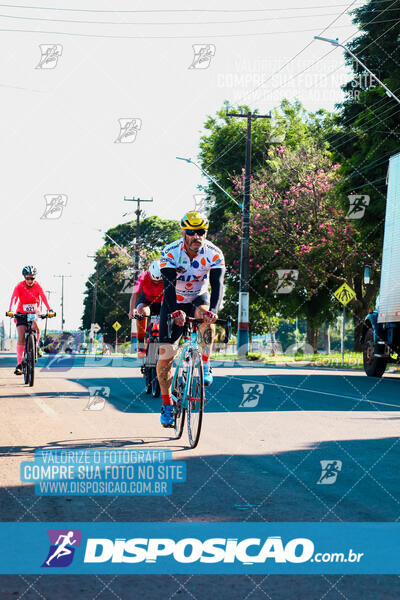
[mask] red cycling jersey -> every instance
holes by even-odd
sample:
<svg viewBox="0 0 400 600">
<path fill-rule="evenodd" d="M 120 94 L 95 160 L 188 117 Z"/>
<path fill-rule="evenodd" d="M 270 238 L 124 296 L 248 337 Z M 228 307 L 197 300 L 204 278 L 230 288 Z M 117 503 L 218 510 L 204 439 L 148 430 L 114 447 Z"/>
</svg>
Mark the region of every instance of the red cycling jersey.
<svg viewBox="0 0 400 600">
<path fill-rule="evenodd" d="M 152 303 L 161 303 L 163 298 L 163 282 L 162 280 L 158 282 L 153 281 L 148 270 L 141 272 L 138 278 L 133 289 L 133 293 L 139 294 L 142 290 L 147 300 Z"/>
<path fill-rule="evenodd" d="M 36 311 L 39 307 L 40 300 L 43 300 L 47 310 L 51 310 L 49 304 L 42 288 L 36 280 L 31 287 L 27 287 L 25 280 L 17 284 L 14 290 L 11 298 L 9 311 L 18 300 L 18 304 L 15 312 L 23 313 Z"/>
</svg>

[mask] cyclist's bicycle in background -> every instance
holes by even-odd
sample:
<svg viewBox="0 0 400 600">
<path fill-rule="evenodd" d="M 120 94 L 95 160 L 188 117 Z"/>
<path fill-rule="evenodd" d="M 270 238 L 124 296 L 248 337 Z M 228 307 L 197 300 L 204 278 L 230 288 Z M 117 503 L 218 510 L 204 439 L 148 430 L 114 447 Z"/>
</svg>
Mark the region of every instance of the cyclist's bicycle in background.
<svg viewBox="0 0 400 600">
<path fill-rule="evenodd" d="M 27 320 L 27 328 L 25 334 L 25 345 L 22 366 L 24 377 L 24 383 L 33 386 L 34 382 L 35 368 L 35 364 L 37 360 L 37 342 L 36 331 L 32 328 L 32 324 L 40 318 L 42 319 L 55 317 L 56 313 L 54 312 L 41 315 L 35 312 L 19 313 L 6 312 L 6 315 L 12 318 L 17 317 L 22 317 L 26 316 Z"/>
<path fill-rule="evenodd" d="M 157 376 L 156 367 L 158 358 L 159 342 L 159 316 L 154 315 L 146 318 L 150 319 L 147 328 L 145 340 L 145 356 L 141 367 L 141 371 L 145 379 L 145 390 L 149 395 L 151 392 L 153 397 L 159 397 L 160 393 L 160 388 Z M 133 317 L 139 320 L 147 317 L 140 315 Z"/>
<path fill-rule="evenodd" d="M 205 402 L 205 392 L 203 366 L 197 336 L 198 325 L 202 324 L 204 319 L 194 318 L 186 316 L 183 334 L 184 342 L 177 359 L 176 367 L 172 383 L 172 397 L 174 404 L 175 434 L 178 440 L 182 435 L 185 421 L 187 417 L 187 427 L 189 443 L 192 449 L 196 447 L 200 438 Z M 226 319 L 217 319 L 216 324 L 225 326 L 225 335 L 224 344 L 228 343 L 231 336 L 231 316 Z M 168 337 L 172 334 L 173 319 L 172 315 L 168 315 Z"/>
</svg>

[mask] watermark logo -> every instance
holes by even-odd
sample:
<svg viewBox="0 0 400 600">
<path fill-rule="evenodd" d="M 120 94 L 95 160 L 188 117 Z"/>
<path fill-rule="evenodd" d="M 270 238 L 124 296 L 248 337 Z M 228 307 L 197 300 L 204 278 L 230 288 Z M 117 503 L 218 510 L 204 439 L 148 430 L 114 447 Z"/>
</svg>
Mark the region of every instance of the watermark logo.
<svg viewBox="0 0 400 600">
<path fill-rule="evenodd" d="M 67 567 L 72 563 L 74 556 L 75 548 L 80 546 L 82 538 L 82 531 L 75 529 L 70 530 L 64 529 L 52 529 L 47 531 L 50 542 L 50 548 L 46 559 L 41 566 L 44 567 Z"/>
<path fill-rule="evenodd" d="M 251 384 L 242 384 L 243 392 L 243 398 L 240 404 L 239 403 L 239 408 L 254 408 L 258 405 L 260 397 L 262 396 L 264 389 L 264 384 L 255 384 L 249 383 Z"/>
<path fill-rule="evenodd" d="M 354 78 L 351 82 L 351 88 L 353 88 L 349 90 L 349 97 L 356 102 L 360 102 L 360 95 L 361 91 L 367 91 L 376 87 L 377 87 L 377 82 L 374 76 L 368 71 L 364 70 L 360 70 L 360 66 L 357 61 L 353 60 L 353 70 L 355 73 Z M 379 71 L 377 71 L 378 76 L 380 77 Z"/>
<path fill-rule="evenodd" d="M 61 218 L 63 211 L 67 204 L 67 195 L 63 194 L 45 194 L 44 197 L 46 205 L 43 213 L 40 219 L 51 220 L 56 220 Z"/>
<path fill-rule="evenodd" d="M 107 386 L 89 386 L 89 399 L 84 411 L 99 411 L 104 409 L 105 403 L 109 398 L 110 394 L 110 388 Z"/>
<path fill-rule="evenodd" d="M 122 289 L 121 288 L 120 293 L 127 293 L 132 294 L 135 280 L 134 277 L 135 277 L 135 273 L 133 269 L 127 269 L 124 273 L 124 281 Z"/>
<path fill-rule="evenodd" d="M 59 57 L 62 55 L 63 47 L 61 44 L 40 44 L 39 47 L 41 53 L 41 57 L 36 69 L 53 69 L 57 66 Z"/>
<path fill-rule="evenodd" d="M 203 193 L 193 194 L 194 204 L 194 210 L 203 213 L 209 213 L 211 207 L 215 202 L 216 198 L 215 195 L 208 195 Z"/>
<path fill-rule="evenodd" d="M 360 219 L 364 216 L 367 205 L 368 207 L 370 202 L 370 197 L 367 195 L 348 195 L 349 205 L 349 209 L 346 215 L 345 219 Z"/>
<path fill-rule="evenodd" d="M 142 125 L 142 120 L 139 118 L 122 118 L 118 119 L 120 130 L 118 135 L 114 143 L 132 143 L 136 140 L 137 132 L 141 129 Z"/>
<path fill-rule="evenodd" d="M 274 293 L 283 294 L 287 294 L 291 293 L 294 289 L 298 278 L 299 271 L 291 269 L 292 270 L 282 269 L 277 270 L 278 278 L 277 286 Z"/>
<path fill-rule="evenodd" d="M 337 479 L 338 474 L 342 469 L 342 461 L 338 460 L 320 460 L 321 468 L 321 474 L 317 484 L 325 484 L 330 485 L 335 483 Z"/>
<path fill-rule="evenodd" d="M 193 44 L 192 46 L 194 54 L 193 60 L 191 64 L 188 68 L 191 69 L 206 69 L 210 66 L 212 58 L 215 56 L 216 48 L 215 44 Z"/>
</svg>

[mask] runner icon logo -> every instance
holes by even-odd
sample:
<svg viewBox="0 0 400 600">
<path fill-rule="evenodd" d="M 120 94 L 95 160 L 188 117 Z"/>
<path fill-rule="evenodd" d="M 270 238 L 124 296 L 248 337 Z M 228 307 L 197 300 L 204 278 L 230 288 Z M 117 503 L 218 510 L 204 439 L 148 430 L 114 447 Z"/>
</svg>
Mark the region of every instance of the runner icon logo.
<svg viewBox="0 0 400 600">
<path fill-rule="evenodd" d="M 252 384 L 242 384 L 243 390 L 243 398 L 240 404 L 239 403 L 239 408 L 255 408 L 258 404 L 260 398 L 263 393 L 264 389 L 264 384 L 256 384 L 250 383 Z"/>
<path fill-rule="evenodd" d="M 65 194 L 45 194 L 44 196 L 46 205 L 41 219 L 50 220 L 56 220 L 61 218 L 64 208 L 66 207 L 68 198 Z"/>
<path fill-rule="evenodd" d="M 288 294 L 292 292 L 295 288 L 297 279 L 298 279 L 299 271 L 294 269 L 286 270 L 288 269 L 277 269 L 278 279 L 277 286 L 274 293 L 284 294 Z"/>
<path fill-rule="evenodd" d="M 345 219 L 360 219 L 364 216 L 367 205 L 368 207 L 370 202 L 370 197 L 367 195 L 348 195 L 349 205 L 349 209 L 346 215 Z"/>
<path fill-rule="evenodd" d="M 71 530 L 65 529 L 52 529 L 47 531 L 50 542 L 50 546 L 48 554 L 44 562 L 41 566 L 44 567 L 66 567 L 71 564 L 74 556 L 75 548 L 80 546 L 82 538 L 82 531 L 75 529 Z"/>
<path fill-rule="evenodd" d="M 106 399 L 108 399 L 110 395 L 110 388 L 107 386 L 89 386 L 89 399 L 87 404 L 84 410 L 97 411 L 102 410 L 105 405 Z"/>
<path fill-rule="evenodd" d="M 61 44 L 40 44 L 39 46 L 41 54 L 40 60 L 35 69 L 53 69 L 57 66 L 59 57 L 62 55 L 63 47 Z"/>
<path fill-rule="evenodd" d="M 189 69 L 207 69 L 210 65 L 212 57 L 215 57 L 216 48 L 214 44 L 195 44 L 191 47 L 193 47 L 194 57 Z"/>
<path fill-rule="evenodd" d="M 320 460 L 321 468 L 321 474 L 317 484 L 326 484 L 330 485 L 335 483 L 337 479 L 338 474 L 342 469 L 342 461 L 338 460 Z"/>
<path fill-rule="evenodd" d="M 142 120 L 139 118 L 122 118 L 118 119 L 120 130 L 118 135 L 114 143 L 132 143 L 136 140 L 137 132 L 141 129 L 142 125 Z"/>
</svg>

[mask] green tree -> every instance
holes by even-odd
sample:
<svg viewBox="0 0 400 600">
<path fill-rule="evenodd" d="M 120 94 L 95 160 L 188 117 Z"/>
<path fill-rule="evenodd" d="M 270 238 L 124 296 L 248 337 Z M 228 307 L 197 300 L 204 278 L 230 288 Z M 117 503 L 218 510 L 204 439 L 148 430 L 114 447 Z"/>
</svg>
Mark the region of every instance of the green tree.
<svg viewBox="0 0 400 600">
<path fill-rule="evenodd" d="M 84 329 L 90 329 L 92 311 L 93 293 L 97 271 L 98 283 L 96 314 L 96 319 L 105 335 L 107 341 L 114 341 L 115 334 L 112 325 L 117 319 L 122 326 L 118 333 L 119 338 L 130 337 L 130 322 L 128 318 L 130 294 L 121 292 L 125 287 L 133 282 L 133 268 L 136 227 L 135 221 L 121 224 L 109 229 L 107 233 L 117 244 L 113 244 L 107 236 L 105 236 L 106 243 L 97 251 L 95 260 L 96 270 L 88 279 L 86 286 L 82 324 Z M 180 236 L 180 227 L 178 221 L 168 220 L 155 216 L 146 218 L 140 223 L 140 269 L 146 268 L 150 261 L 157 259 L 163 247 Z"/>
<path fill-rule="evenodd" d="M 201 137 L 199 159 L 202 166 L 234 197 L 241 203 L 241 196 L 236 193 L 233 186 L 234 178 L 241 175 L 244 167 L 244 163 L 246 140 L 246 120 L 228 117 L 226 112 L 230 104 L 226 101 L 223 108 L 217 111 L 216 116 L 209 116 L 204 125 L 207 133 Z M 305 143 L 307 139 L 311 140 L 310 117 L 298 100 L 292 104 L 288 100 L 283 100 L 280 109 L 273 112 L 270 119 L 255 119 L 252 124 L 252 171 L 254 172 L 265 165 L 270 145 L 285 141 L 285 145 L 290 148 L 295 148 Z M 225 220 L 236 214 L 239 209 L 216 185 L 209 181 L 202 189 L 211 197 L 216 199 L 207 207 L 211 210 L 210 227 L 210 233 L 219 231 L 221 220 Z M 242 105 L 233 111 L 246 113 L 250 110 L 248 106 Z"/>
<path fill-rule="evenodd" d="M 334 192 L 338 177 L 338 165 L 333 165 L 327 153 L 315 144 L 308 144 L 292 150 L 283 146 L 269 150 L 267 164 L 254 175 L 251 186 L 250 247 L 250 312 L 266 316 L 266 310 L 284 318 L 306 317 L 308 325 L 308 343 L 317 349 L 318 326 L 334 319 L 338 310 L 338 304 L 333 300 L 332 293 L 343 281 L 347 271 L 351 269 L 354 251 L 352 244 L 353 230 L 343 211 L 336 201 Z M 228 286 L 236 295 L 238 286 L 241 227 L 240 216 L 228 220 L 215 238 L 224 251 L 230 268 L 227 275 Z M 281 269 L 288 273 L 285 288 L 291 293 L 280 293 L 282 281 L 278 281 L 278 273 Z M 235 189 L 242 190 L 242 181 L 236 177 Z M 256 325 L 258 332 L 262 332 L 261 325 Z"/>
</svg>

